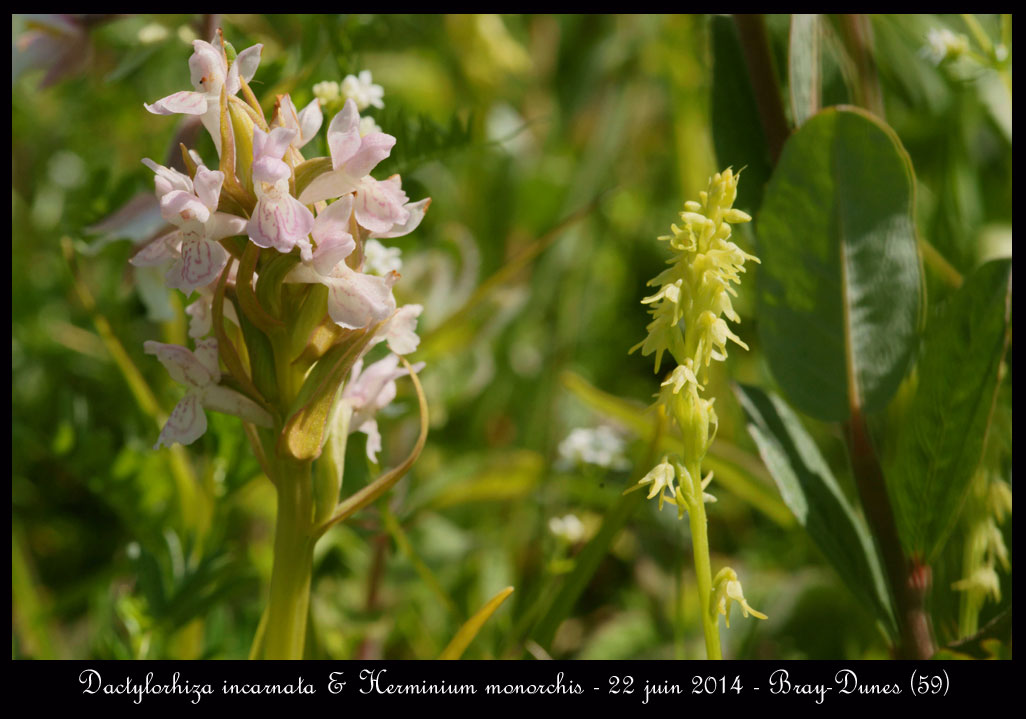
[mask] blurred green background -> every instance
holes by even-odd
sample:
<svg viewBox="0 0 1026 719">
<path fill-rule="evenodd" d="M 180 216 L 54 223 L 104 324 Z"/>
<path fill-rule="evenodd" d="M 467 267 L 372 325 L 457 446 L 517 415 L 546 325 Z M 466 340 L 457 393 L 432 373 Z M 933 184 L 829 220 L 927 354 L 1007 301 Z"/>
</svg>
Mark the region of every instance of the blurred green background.
<svg viewBox="0 0 1026 719">
<path fill-rule="evenodd" d="M 181 395 L 162 367 L 141 352 L 144 340 L 184 341 L 183 300 L 141 281 L 126 259 L 154 227 L 151 215 L 99 226 L 139 194 L 152 195 L 152 174 L 139 160 L 168 161 L 180 118 L 151 116 L 142 105 L 188 86 L 189 42 L 219 26 L 237 49 L 265 44 L 253 90 L 270 107 L 275 94 L 289 92 L 300 108 L 312 99 L 312 85 L 369 69 L 385 90 L 385 108 L 373 117 L 399 144 L 375 176 L 399 172 L 409 198 L 432 197 L 430 213 L 415 234 L 388 242 L 404 252 L 398 301 L 422 303 L 420 359 L 431 412 L 431 435 L 419 462 L 387 499 L 328 534 L 317 547 L 308 655 L 325 658 L 435 658 L 469 615 L 507 584 L 516 589 L 469 647 L 467 658 L 704 658 L 687 525 L 653 503 L 620 498 L 655 461 L 654 418 L 643 411 L 658 386 L 651 359 L 626 353 L 645 336 L 645 285 L 668 256 L 657 239 L 721 165 L 750 166 L 739 205 L 749 211 L 757 200 L 760 157 L 738 158 L 713 141 L 733 90 L 712 59 L 711 18 L 703 16 L 223 16 L 161 15 L 68 20 L 51 31 L 58 47 L 40 60 L 61 72 L 33 69 L 16 44 L 40 19 L 15 15 L 12 25 L 12 655 L 39 658 L 245 658 L 263 607 L 271 560 L 274 496 L 234 418 L 210 414 L 210 431 L 188 449 L 152 451 L 160 422 Z M 768 621 L 736 620 L 721 635 L 730 658 L 885 658 L 884 638 L 786 511 L 747 434 L 729 380 L 772 386 L 753 316 L 755 268 L 740 289 L 738 332 L 752 351 L 734 350 L 709 383 L 720 419 L 710 520 L 713 565 L 737 568 L 750 604 L 769 615 Z M 919 230 L 959 273 L 1011 250 L 1011 111 L 998 79 L 935 66 L 921 51 L 929 27 L 958 27 L 957 17 L 872 17 L 884 105 L 917 170 Z M 402 382 L 399 399 L 383 422 L 383 468 L 402 460 L 417 435 L 416 400 Z M 622 459 L 607 467 L 568 458 L 559 447 L 574 429 L 609 426 L 623 442 Z M 844 444 L 837 430 L 808 423 L 839 479 L 849 480 Z M 353 435 L 344 493 L 370 477 L 361 435 Z M 843 62 L 824 75 L 825 102 L 851 100 Z M 592 558 L 581 553 L 611 510 L 624 520 Z M 788 16 L 768 17 L 773 52 L 784 63 Z M 938 639 L 950 638 L 956 608 L 935 608 Z M 1011 604 L 1011 575 L 1003 576 L 1003 600 L 986 605 L 982 621 Z M 928 270 L 930 302 L 951 290 Z M 737 242 L 760 254 L 747 224 Z M 195 145 L 209 163 L 214 146 L 203 136 Z M 327 154 L 322 133 L 304 155 Z"/>
</svg>

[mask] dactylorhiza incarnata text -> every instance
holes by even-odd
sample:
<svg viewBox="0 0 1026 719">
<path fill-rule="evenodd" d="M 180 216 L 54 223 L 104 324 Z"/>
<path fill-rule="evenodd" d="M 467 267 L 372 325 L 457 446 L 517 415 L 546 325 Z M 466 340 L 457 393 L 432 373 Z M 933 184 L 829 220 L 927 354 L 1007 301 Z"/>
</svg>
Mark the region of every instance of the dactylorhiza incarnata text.
<svg viewBox="0 0 1026 719">
<path fill-rule="evenodd" d="M 650 499 L 657 498 L 660 510 L 665 502 L 677 506 L 679 519 L 688 514 L 707 652 L 709 659 L 721 658 L 717 614 L 723 614 L 728 628 L 731 603 L 737 601 L 745 617 L 767 618 L 748 604 L 735 571 L 727 566 L 712 576 L 708 543 L 705 504 L 716 499 L 706 491 L 714 475 L 701 475 L 702 462 L 718 428 L 713 400 L 702 396 L 711 360 L 725 360 L 727 339 L 748 350 L 747 345 L 729 328 L 723 316 L 735 322 L 741 321 L 730 302 L 746 261 L 759 261 L 730 241 L 733 224 L 749 222 L 752 217 L 733 207 L 739 176 L 728 169 L 711 177 L 707 190 L 699 193 L 699 202 L 689 201 L 680 216 L 683 226 L 671 225 L 672 235 L 660 237 L 675 252 L 669 267 L 647 284 L 660 289 L 643 300 L 653 317 L 647 328 L 649 336 L 630 351 L 641 349 L 644 356 L 655 353 L 655 372 L 659 371 L 665 352 L 669 352 L 677 364 L 657 393 L 657 410 L 672 418 L 681 433 L 681 453 L 666 456 L 629 491 L 648 487 Z"/>
<path fill-rule="evenodd" d="M 130 261 L 138 267 L 164 267 L 166 284 L 194 298 L 187 308 L 192 348 L 149 341 L 144 346 L 186 390 L 159 435 L 156 445 L 191 444 L 207 431 L 207 410 L 239 416 L 254 452 L 279 495 L 268 607 L 258 629 L 251 657 L 303 658 L 314 544 L 326 530 L 380 497 L 407 472 L 426 441 L 426 405 L 416 374 L 423 365 L 410 366 L 405 357 L 418 347 L 416 327 L 421 305 L 398 306 L 392 291 L 400 273 L 366 263 L 366 248 L 415 231 L 424 217 L 431 199 L 409 202 L 398 174 L 379 181 L 370 174 L 390 153 L 397 140 L 359 114 L 369 103 L 381 108 L 383 92 L 365 72 L 348 83 L 348 95 L 326 129 L 330 156 L 305 160 L 302 151 L 324 124 L 320 98 L 298 111 L 289 95 L 277 96 L 270 123 L 249 86 L 260 64 L 261 44 L 237 53 L 219 34 L 212 43 L 196 39 L 188 62 L 193 89 L 174 93 L 145 107 L 155 115 L 198 115 L 219 153 L 216 169 L 209 169 L 196 151 L 181 147 L 185 173 L 144 160 L 153 173 L 162 216 L 171 230 L 141 249 Z M 375 416 L 397 396 L 396 379 L 410 374 L 420 403 L 421 434 L 408 459 L 340 502 L 347 437 L 353 432 L 365 433 L 367 458 L 376 463 L 382 440 Z M 389 352 L 375 362 L 365 362 L 368 353 L 383 342 Z"/>
</svg>

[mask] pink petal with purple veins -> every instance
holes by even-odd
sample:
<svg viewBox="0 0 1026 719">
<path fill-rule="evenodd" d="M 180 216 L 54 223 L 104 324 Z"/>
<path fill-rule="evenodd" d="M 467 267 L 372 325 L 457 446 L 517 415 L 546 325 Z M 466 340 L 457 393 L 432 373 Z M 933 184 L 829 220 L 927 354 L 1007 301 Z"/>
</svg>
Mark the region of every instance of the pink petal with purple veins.
<svg viewBox="0 0 1026 719">
<path fill-rule="evenodd" d="M 284 253 L 288 253 L 298 243 L 305 241 L 314 226 L 314 216 L 305 206 L 289 195 L 278 200 L 272 200 L 265 197 L 259 201 L 247 226 L 250 239 L 257 245 L 264 248 L 273 247 Z"/>
<path fill-rule="evenodd" d="M 129 260 L 132 265 L 139 267 L 149 267 L 158 266 L 176 258 L 179 254 L 180 232 L 176 230 L 152 241 L 133 256 Z"/>
<path fill-rule="evenodd" d="M 195 394 L 189 393 L 177 404 L 160 434 L 154 449 L 159 449 L 161 445 L 170 447 L 176 442 L 185 445 L 189 445 L 201 436 L 206 431 L 207 423 L 199 397 Z"/>
<path fill-rule="evenodd" d="M 354 210 L 359 225 L 373 232 L 388 232 L 397 224 L 405 224 L 409 218 L 409 211 L 404 208 L 407 198 L 401 189 L 397 178 L 384 181 L 378 181 L 366 176 L 358 187 Z"/>
<path fill-rule="evenodd" d="M 144 353 L 155 355 L 175 382 L 194 389 L 198 389 L 210 385 L 213 381 L 210 373 L 191 351 L 182 346 L 162 343 L 154 341 L 145 341 L 144 346 Z"/>
<path fill-rule="evenodd" d="M 228 252 L 218 243 L 199 238 L 191 238 L 184 241 L 182 247 L 182 259 L 169 271 L 167 279 L 169 287 L 180 289 L 184 292 L 189 293 L 196 289 L 210 284 L 216 281 L 228 260 Z"/>
</svg>

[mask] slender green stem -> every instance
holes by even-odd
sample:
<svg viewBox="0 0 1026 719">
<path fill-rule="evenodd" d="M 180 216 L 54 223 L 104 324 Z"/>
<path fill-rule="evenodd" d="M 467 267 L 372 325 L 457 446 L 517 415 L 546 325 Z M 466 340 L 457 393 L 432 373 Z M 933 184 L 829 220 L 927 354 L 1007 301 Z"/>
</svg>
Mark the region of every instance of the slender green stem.
<svg viewBox="0 0 1026 719">
<path fill-rule="evenodd" d="M 274 553 L 267 621 L 264 636 L 264 659 L 302 659 L 308 614 L 312 571 L 312 555 L 315 541 L 312 534 L 312 489 L 309 463 L 280 458 L 277 464 L 279 472 L 276 484 L 278 500 Z"/>
<path fill-rule="evenodd" d="M 718 618 L 710 606 L 712 597 L 712 577 L 706 515 L 701 484 L 701 467 L 699 462 L 692 462 L 688 468 L 693 484 L 692 489 L 694 500 L 689 506 L 688 511 L 697 584 L 698 588 L 707 655 L 707 659 L 722 659 L 722 655 L 718 627 Z"/>
</svg>

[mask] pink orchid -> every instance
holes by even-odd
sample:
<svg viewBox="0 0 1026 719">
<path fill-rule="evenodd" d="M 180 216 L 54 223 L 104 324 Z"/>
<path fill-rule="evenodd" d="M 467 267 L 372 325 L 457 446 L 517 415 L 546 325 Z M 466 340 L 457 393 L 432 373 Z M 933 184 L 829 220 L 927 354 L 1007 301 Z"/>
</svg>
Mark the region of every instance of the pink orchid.
<svg viewBox="0 0 1026 719">
<path fill-rule="evenodd" d="M 298 111 L 290 96 L 286 94 L 280 97 L 270 126 L 272 130 L 277 127 L 282 127 L 296 131 L 297 135 L 290 144 L 298 151 L 314 138 L 323 123 L 323 115 L 320 108 L 320 101 L 314 98 L 302 111 Z"/>
<path fill-rule="evenodd" d="M 395 355 L 405 355 L 414 352 L 419 345 L 420 339 L 416 333 L 417 319 L 423 311 L 423 306 L 418 304 L 409 304 L 399 308 L 377 334 L 371 342 L 371 346 L 383 341 L 387 342 L 389 348 Z"/>
<path fill-rule="evenodd" d="M 240 393 L 219 385 L 221 375 L 218 363 L 217 339 L 209 338 L 196 341 L 196 351 L 190 351 L 185 347 L 152 341 L 144 342 L 144 351 L 157 357 L 167 370 L 173 380 L 187 388 L 186 394 L 175 407 L 160 434 L 154 450 L 162 445 L 170 447 L 176 442 L 186 445 L 191 444 L 206 431 L 207 421 L 203 410 L 208 409 L 238 416 L 245 421 L 264 427 L 272 426 L 272 418 L 264 409 Z"/>
<path fill-rule="evenodd" d="M 329 125 L 327 134 L 332 162 L 332 170 L 315 178 L 299 197 L 306 204 L 355 193 L 354 210 L 358 224 L 372 232 L 388 233 L 397 225 L 404 225 L 409 219 L 410 212 L 405 206 L 408 200 L 402 189 L 398 175 L 380 182 L 367 174 L 388 156 L 396 141 L 395 137 L 379 132 L 373 132 L 361 137 L 359 128 L 360 120 L 356 103 L 350 98 Z"/>
<path fill-rule="evenodd" d="M 172 264 L 166 275 L 167 286 L 189 293 L 216 280 L 228 260 L 228 252 L 219 244 L 219 240 L 244 233 L 246 220 L 230 214 L 217 211 L 221 186 L 224 179 L 223 173 L 198 167 L 194 181 L 182 173 L 158 165 L 147 158 L 144 163 L 156 172 L 155 182 L 163 219 L 179 228 L 151 243 L 131 259 L 132 264 L 140 267 L 155 266 L 172 259 Z"/>
<path fill-rule="evenodd" d="M 248 82 L 253 78 L 260 61 L 262 45 L 257 44 L 239 53 L 229 68 L 224 52 L 210 43 L 197 39 L 193 43 L 194 52 L 189 61 L 192 83 L 197 91 L 183 91 L 172 94 L 153 103 L 144 105 L 149 112 L 159 115 L 180 114 L 199 115 L 204 126 L 209 132 L 220 156 L 220 95 L 223 86 L 232 97 L 241 89 L 241 80 Z"/>
<path fill-rule="evenodd" d="M 297 266 L 288 276 L 287 281 L 291 282 L 324 284 L 329 288 L 328 305 L 329 315 L 336 324 L 347 329 L 359 329 L 388 319 L 397 308 L 392 292 L 392 287 L 398 279 L 398 273 L 392 272 L 382 278 L 353 270 L 344 261 L 356 247 L 355 241 L 348 230 L 354 199 L 348 195 L 330 205 L 317 216 L 312 232 L 317 246 L 310 259 Z"/>
<path fill-rule="evenodd" d="M 279 127 L 266 134 L 257 126 L 254 130 L 253 143 L 254 160 L 252 167 L 253 182 L 258 201 L 247 226 L 249 237 L 259 247 L 268 248 L 272 247 L 283 253 L 287 253 L 298 246 L 304 259 L 309 259 L 312 251 L 308 237 L 314 226 L 314 217 L 308 208 L 289 193 L 289 180 L 292 170 L 281 158 L 297 135 L 297 130 Z"/>
<path fill-rule="evenodd" d="M 353 412 L 350 424 L 351 432 L 362 431 L 368 436 L 366 448 L 368 458 L 373 462 L 377 462 L 377 453 L 381 448 L 381 438 L 375 418 L 376 413 L 393 401 L 397 393 L 395 380 L 409 373 L 405 368 L 398 368 L 399 358 L 393 354 L 370 365 L 364 371 L 362 358 L 353 366 L 349 379 L 343 390 L 342 398 L 349 405 Z M 415 373 L 424 368 L 424 363 L 418 363 L 412 367 Z"/>
</svg>

